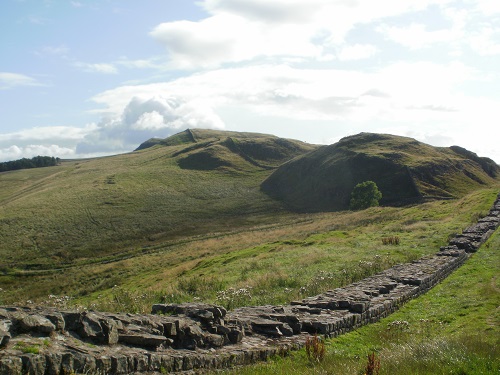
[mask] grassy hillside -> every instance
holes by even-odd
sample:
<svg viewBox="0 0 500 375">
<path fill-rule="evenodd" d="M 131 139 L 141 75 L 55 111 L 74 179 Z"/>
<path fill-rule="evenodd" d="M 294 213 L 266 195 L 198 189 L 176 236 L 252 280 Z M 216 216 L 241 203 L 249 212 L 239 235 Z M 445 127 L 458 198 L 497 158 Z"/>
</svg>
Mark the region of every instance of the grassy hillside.
<svg viewBox="0 0 500 375">
<path fill-rule="evenodd" d="M 500 167 L 490 159 L 482 158 L 460 147 L 440 148 L 427 145 L 410 138 L 380 134 L 362 133 L 357 135 L 344 138 L 335 144 L 323 147 L 283 165 L 262 183 L 262 189 L 271 196 L 284 202 L 291 208 L 300 211 L 309 211 L 340 210 L 348 208 L 350 195 L 355 185 L 361 182 L 372 180 L 377 184 L 382 193 L 381 204 L 398 205 L 421 201 L 425 198 L 456 198 L 498 180 L 500 173 Z"/>
<path fill-rule="evenodd" d="M 227 374 L 257 375 L 300 374 L 316 375 L 325 374 L 337 375 L 352 374 L 365 374 L 368 354 L 375 353 L 380 363 L 380 375 L 415 375 L 474 374 L 483 375 L 500 373 L 500 283 L 498 279 L 498 270 L 500 266 L 500 235 L 498 231 L 466 264 L 429 292 L 410 302 L 397 312 L 375 324 L 363 327 L 353 332 L 327 341 L 325 359 L 320 363 L 308 361 L 304 350 L 293 354 L 286 359 L 279 358 L 269 363 L 223 372 Z"/>
<path fill-rule="evenodd" d="M 273 224 L 260 224 L 223 233 L 210 232 L 202 236 L 194 236 L 146 247 L 139 247 L 118 257 L 104 256 L 89 263 L 87 259 L 77 260 L 67 268 L 38 271 L 8 272 L 0 277 L 0 304 L 27 301 L 54 303 L 53 299 L 46 300 L 49 294 L 72 296 L 70 304 L 85 305 L 99 310 L 116 311 L 148 312 L 152 303 L 201 300 L 231 307 L 246 305 L 279 304 L 318 293 L 362 278 L 398 263 L 410 261 L 427 254 L 433 254 L 453 236 L 488 211 L 498 192 L 500 185 L 472 193 L 459 200 L 435 201 L 404 208 L 380 207 L 358 212 L 326 213 L 289 216 L 276 216 Z M 385 245 L 381 239 L 396 235 L 400 240 L 399 246 Z M 217 298 L 224 293 L 228 298 Z"/>
<path fill-rule="evenodd" d="M 150 140 L 137 152 L 105 158 L 65 161 L 58 167 L 0 173 L 0 303 L 46 302 L 47 295 L 66 295 L 72 298 L 69 303 L 82 304 L 103 310 L 148 311 L 152 303 L 189 301 L 197 299 L 233 306 L 249 304 L 281 303 L 312 294 L 359 279 L 399 262 L 405 262 L 433 252 L 452 235 L 471 223 L 492 204 L 499 187 L 497 180 L 481 175 L 485 184 L 469 184 L 457 199 L 428 202 L 403 208 L 379 207 L 360 212 L 340 212 L 299 214 L 287 211 L 282 202 L 273 199 L 260 190 L 260 185 L 281 163 L 293 164 L 302 155 L 313 155 L 327 148 L 260 134 L 191 130 L 163 140 Z M 401 240 L 398 246 L 383 245 L 381 237 L 398 236 Z M 370 148 L 374 154 L 378 152 L 374 142 Z M 244 294 L 233 293 L 240 289 L 247 290 Z M 217 298 L 224 292 L 228 299 Z"/>
<path fill-rule="evenodd" d="M 230 133 L 198 130 L 181 133 L 155 146 L 125 155 L 76 161 L 65 161 L 59 166 L 36 170 L 25 170 L 0 174 L 0 257 L 2 268 L 40 269 L 59 264 L 71 263 L 78 259 L 118 255 L 138 247 L 150 246 L 166 240 L 170 241 L 188 236 L 270 222 L 283 211 L 279 203 L 272 200 L 260 191 L 259 184 L 269 174 L 269 170 L 289 159 L 314 148 L 297 141 L 290 141 L 271 136 Z"/>
</svg>

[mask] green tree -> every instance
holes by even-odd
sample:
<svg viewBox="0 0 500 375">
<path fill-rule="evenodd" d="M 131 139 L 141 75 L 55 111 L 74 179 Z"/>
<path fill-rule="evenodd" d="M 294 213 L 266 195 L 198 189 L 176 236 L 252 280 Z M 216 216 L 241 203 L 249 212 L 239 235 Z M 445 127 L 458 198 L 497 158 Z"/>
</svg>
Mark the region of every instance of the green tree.
<svg viewBox="0 0 500 375">
<path fill-rule="evenodd" d="M 371 181 L 366 181 L 356 185 L 353 190 L 351 194 L 350 207 L 351 210 L 360 210 L 379 205 L 379 201 L 382 197 L 382 194 L 379 190 L 375 182 Z"/>
</svg>

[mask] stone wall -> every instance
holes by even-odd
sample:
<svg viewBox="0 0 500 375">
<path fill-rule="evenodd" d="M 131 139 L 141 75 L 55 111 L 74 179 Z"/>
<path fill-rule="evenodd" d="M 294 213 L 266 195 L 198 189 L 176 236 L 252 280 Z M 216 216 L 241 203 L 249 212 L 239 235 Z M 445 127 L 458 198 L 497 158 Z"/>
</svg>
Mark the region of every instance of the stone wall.
<svg viewBox="0 0 500 375">
<path fill-rule="evenodd" d="M 81 312 L 40 308 L 0 307 L 0 375 L 32 374 L 37 375 L 54 375 L 78 373 L 89 374 L 133 374 L 198 371 L 244 365 L 267 359 L 272 356 L 302 347 L 307 337 L 313 333 L 332 337 L 345 333 L 365 324 L 375 322 L 397 310 L 403 303 L 427 291 L 465 262 L 471 252 L 475 252 L 499 226 L 500 222 L 500 193 L 489 214 L 454 238 L 435 255 L 406 264 L 399 265 L 356 283 L 282 306 L 244 307 L 227 312 L 223 307 L 205 304 L 160 304 L 152 306 L 152 313 L 147 315 L 106 313 L 89 311 Z"/>
</svg>

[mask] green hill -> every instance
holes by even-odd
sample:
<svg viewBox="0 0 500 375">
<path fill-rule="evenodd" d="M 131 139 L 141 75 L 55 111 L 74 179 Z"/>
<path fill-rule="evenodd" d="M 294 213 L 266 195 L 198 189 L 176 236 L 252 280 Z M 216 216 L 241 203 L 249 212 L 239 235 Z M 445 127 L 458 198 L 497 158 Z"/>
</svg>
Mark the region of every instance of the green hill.
<svg viewBox="0 0 500 375">
<path fill-rule="evenodd" d="M 209 130 L 189 129 L 165 139 L 153 138 L 140 145 L 137 150 L 143 150 L 157 145 L 168 146 L 183 145 L 187 146 L 173 155 L 179 157 L 178 164 L 182 169 L 213 170 L 220 168 L 233 168 L 237 170 L 250 170 L 254 167 L 265 169 L 274 169 L 286 161 L 317 148 L 317 146 L 309 145 L 299 141 L 285 139 L 264 134 Z"/>
<path fill-rule="evenodd" d="M 171 301 L 186 301 L 196 297 L 215 302 L 216 292 L 231 287 L 252 286 L 256 294 L 250 302 L 263 304 L 281 302 L 345 282 L 348 278 L 332 278 L 334 285 L 323 284 L 324 274 L 361 276 L 394 263 L 407 261 L 431 252 L 446 242 L 447 236 L 464 228 L 482 210 L 489 207 L 491 197 L 498 192 L 497 165 L 462 149 L 437 149 L 406 138 L 378 135 L 364 135 L 346 138 L 336 145 L 320 147 L 269 135 L 205 130 L 188 130 L 164 139 L 148 140 L 133 153 L 85 160 L 63 160 L 59 166 L 0 173 L 0 301 L 41 300 L 49 294 L 65 294 L 79 298 L 74 302 L 95 304 L 102 309 L 142 309 L 169 296 Z M 397 203 L 411 201 L 416 193 L 460 198 L 398 209 L 387 207 L 358 212 L 302 214 L 288 210 L 289 201 L 276 200 L 260 188 L 280 175 L 287 179 L 282 182 L 302 209 L 315 200 L 301 187 L 316 184 L 314 194 L 322 194 L 323 181 L 343 180 L 354 183 L 366 160 L 378 167 L 369 176 L 378 183 L 388 203 L 390 182 L 395 180 Z M 398 235 L 404 244 L 390 252 L 382 246 L 379 237 Z M 437 181 L 453 182 L 453 190 L 416 179 L 417 172 L 429 175 Z M 345 174 L 332 179 L 332 166 L 344 164 Z M 111 305 L 111 301 L 132 301 L 135 307 Z M 433 171 L 448 170 L 449 166 L 463 165 L 461 172 L 457 167 L 443 176 Z M 407 160 L 405 166 L 392 163 L 392 159 Z M 376 268 L 363 269 L 365 259 Z M 422 246 L 413 247 L 415 237 Z M 332 208 L 319 204 L 318 210 Z M 403 181 L 396 180 L 400 170 Z M 381 254 L 375 262 L 372 254 Z M 405 174 L 410 169 L 412 179 Z M 115 285 L 120 285 L 118 297 Z"/>
<path fill-rule="evenodd" d="M 370 180 L 375 182 L 382 193 L 381 205 L 398 205 L 421 201 L 427 198 L 457 198 L 475 189 L 493 183 L 500 175 L 500 167 L 489 158 L 480 158 L 475 154 L 460 147 L 440 148 L 422 143 L 410 138 L 381 134 L 362 133 L 357 135 L 344 138 L 335 144 L 323 147 L 284 164 L 262 183 L 262 190 L 271 196 L 284 202 L 292 209 L 300 211 L 318 211 L 347 209 L 351 192 L 356 184 Z"/>
<path fill-rule="evenodd" d="M 117 256 L 137 247 L 150 246 L 166 240 L 170 241 L 188 236 L 271 222 L 274 216 L 283 211 L 280 203 L 272 200 L 260 191 L 259 185 L 273 169 L 285 161 L 316 148 L 298 141 L 288 140 L 268 135 L 204 130 L 188 130 L 163 140 L 149 141 L 133 153 L 103 158 L 64 161 L 58 166 L 40 169 L 0 173 L 0 266 L 7 268 L 40 269 L 59 264 L 69 264 L 78 259 L 91 259 L 107 256 Z"/>
</svg>

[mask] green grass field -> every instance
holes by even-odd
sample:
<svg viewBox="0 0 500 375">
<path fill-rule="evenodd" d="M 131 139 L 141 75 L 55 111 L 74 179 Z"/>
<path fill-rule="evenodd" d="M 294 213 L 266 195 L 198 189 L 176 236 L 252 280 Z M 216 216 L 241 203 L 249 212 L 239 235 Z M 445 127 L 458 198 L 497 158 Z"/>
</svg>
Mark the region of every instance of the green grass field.
<svg viewBox="0 0 500 375">
<path fill-rule="evenodd" d="M 426 294 L 408 303 L 397 312 L 377 323 L 363 327 L 353 332 L 326 341 L 326 355 L 321 363 L 308 360 L 305 350 L 293 353 L 288 358 L 277 358 L 267 363 L 225 372 L 225 374 L 255 375 L 260 374 L 278 375 L 291 374 L 364 374 L 367 364 L 367 356 L 374 352 L 380 363 L 380 375 L 402 375 L 413 374 L 418 375 L 457 374 L 498 374 L 500 370 L 500 285 L 498 269 L 500 269 L 500 234 L 498 231 L 467 263 Z"/>
</svg>

